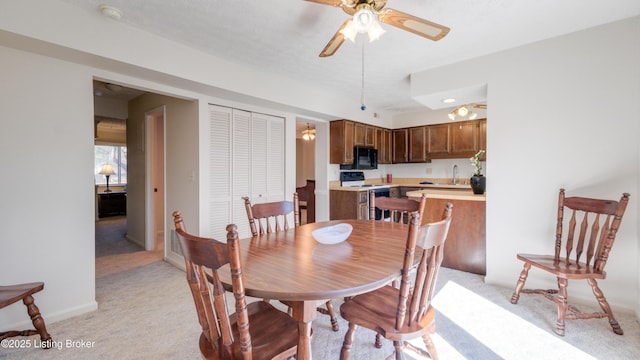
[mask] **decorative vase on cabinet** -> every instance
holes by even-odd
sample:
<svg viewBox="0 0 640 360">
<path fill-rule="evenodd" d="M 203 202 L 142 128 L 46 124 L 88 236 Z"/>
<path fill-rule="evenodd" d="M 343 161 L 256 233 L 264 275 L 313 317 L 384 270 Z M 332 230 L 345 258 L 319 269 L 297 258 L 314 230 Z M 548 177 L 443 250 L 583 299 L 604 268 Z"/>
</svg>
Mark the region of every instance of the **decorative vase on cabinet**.
<svg viewBox="0 0 640 360">
<path fill-rule="evenodd" d="M 486 189 L 486 177 L 482 175 L 473 175 L 470 179 L 470 184 L 474 194 L 484 194 L 484 193 Z"/>
</svg>

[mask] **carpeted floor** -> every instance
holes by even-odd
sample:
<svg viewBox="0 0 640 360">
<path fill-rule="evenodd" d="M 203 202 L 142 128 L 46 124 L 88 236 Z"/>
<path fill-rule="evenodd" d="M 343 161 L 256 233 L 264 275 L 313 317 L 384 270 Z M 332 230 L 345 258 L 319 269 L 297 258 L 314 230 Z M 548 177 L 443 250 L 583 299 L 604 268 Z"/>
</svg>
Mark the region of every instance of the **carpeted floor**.
<svg viewBox="0 0 640 360">
<path fill-rule="evenodd" d="M 0 348 L 0 359 L 199 359 L 198 340 L 200 331 L 192 298 L 186 283 L 184 272 L 158 259 L 134 246 L 131 252 L 119 252 L 133 244 L 98 244 L 100 236 L 97 231 L 96 247 L 97 261 L 96 297 L 100 307 L 97 311 L 46 326 L 53 337 L 55 347 L 49 350 Z M 616 316 L 625 332 L 623 336 L 614 335 L 607 321 L 602 319 L 571 321 L 567 323 L 565 338 L 554 335 L 555 305 L 539 295 L 522 295 L 519 305 L 512 305 L 509 301 L 513 289 L 486 285 L 480 276 L 443 268 L 440 275 L 434 305 L 438 311 L 437 318 L 438 334 L 433 338 L 441 359 L 637 359 L 640 353 L 640 324 L 632 313 L 616 311 Z M 319 315 L 313 324 L 314 334 L 312 349 L 315 359 L 337 359 L 348 324 L 340 318 L 340 332 L 332 332 L 327 315 Z M 394 351 L 391 344 L 386 341 L 382 350 L 373 347 L 374 333 L 364 329 L 357 330 L 351 359 L 384 359 Z M 112 265 L 108 271 L 103 268 L 102 258 L 108 258 L 115 265 L 119 256 L 122 261 L 118 266 Z M 123 226 L 120 222 L 120 238 L 124 242 Z M 117 228 L 117 224 L 111 224 L 110 229 Z M 423 347 L 420 340 L 415 345 Z M 596 309 L 587 307 L 584 311 Z M 334 305 L 339 308 L 338 300 Z"/>
</svg>

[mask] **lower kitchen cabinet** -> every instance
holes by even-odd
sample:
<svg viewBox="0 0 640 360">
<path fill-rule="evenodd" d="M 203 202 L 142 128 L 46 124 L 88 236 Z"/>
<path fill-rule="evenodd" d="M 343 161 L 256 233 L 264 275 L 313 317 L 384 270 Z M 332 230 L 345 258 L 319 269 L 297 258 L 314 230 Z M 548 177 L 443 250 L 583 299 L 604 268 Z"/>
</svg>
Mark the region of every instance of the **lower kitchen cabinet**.
<svg viewBox="0 0 640 360">
<path fill-rule="evenodd" d="M 330 220 L 354 219 L 363 220 L 368 220 L 368 193 L 366 190 L 358 191 L 330 190 Z"/>
</svg>

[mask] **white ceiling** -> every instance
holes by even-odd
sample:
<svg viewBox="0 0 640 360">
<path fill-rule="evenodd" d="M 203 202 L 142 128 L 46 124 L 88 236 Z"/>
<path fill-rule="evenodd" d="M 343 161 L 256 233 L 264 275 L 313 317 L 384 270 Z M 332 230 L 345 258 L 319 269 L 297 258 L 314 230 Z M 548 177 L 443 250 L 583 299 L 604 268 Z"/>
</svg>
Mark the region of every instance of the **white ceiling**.
<svg viewBox="0 0 640 360">
<path fill-rule="evenodd" d="M 233 0 L 192 0 L 188 1 L 160 0 L 62 0 L 96 13 L 100 4 L 112 5 L 122 10 L 123 15 L 120 21 L 172 40 L 181 42 L 223 58 L 301 81 L 360 100 L 362 80 L 362 34 L 353 45 L 347 40 L 333 57 L 319 58 L 318 54 L 348 16 L 341 9 L 301 0 Z M 640 1 L 636 0 L 406 0 L 388 0 L 387 7 L 412 14 L 451 27 L 450 33 L 440 41 L 435 42 L 384 24 L 385 34 L 376 42 L 365 44 L 365 102 L 369 108 L 379 112 L 394 114 L 426 110 L 425 103 L 436 109 L 438 100 L 425 95 L 420 99 L 424 104 L 410 97 L 410 74 L 576 31 L 640 14 Z"/>
</svg>

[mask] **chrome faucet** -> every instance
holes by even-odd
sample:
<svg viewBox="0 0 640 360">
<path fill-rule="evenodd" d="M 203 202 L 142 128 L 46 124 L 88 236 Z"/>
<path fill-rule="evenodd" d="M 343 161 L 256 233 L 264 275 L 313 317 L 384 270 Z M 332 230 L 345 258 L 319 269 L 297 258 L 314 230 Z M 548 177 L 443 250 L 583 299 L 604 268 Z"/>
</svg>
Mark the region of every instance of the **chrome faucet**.
<svg viewBox="0 0 640 360">
<path fill-rule="evenodd" d="M 458 168 L 457 164 L 454 164 L 453 169 L 453 177 L 452 181 L 453 185 L 456 185 L 458 181 Z"/>
</svg>

